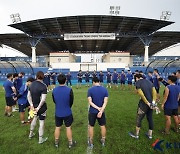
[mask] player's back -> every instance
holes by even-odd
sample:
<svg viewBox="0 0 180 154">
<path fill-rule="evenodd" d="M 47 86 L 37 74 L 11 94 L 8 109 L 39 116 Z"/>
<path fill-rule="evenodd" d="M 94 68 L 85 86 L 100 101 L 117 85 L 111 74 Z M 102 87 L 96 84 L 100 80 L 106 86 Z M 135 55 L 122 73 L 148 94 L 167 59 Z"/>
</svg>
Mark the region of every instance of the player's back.
<svg viewBox="0 0 180 154">
<path fill-rule="evenodd" d="M 66 86 L 59 86 L 55 88 L 52 93 L 54 101 L 56 105 L 56 116 L 61 117 L 65 117 L 71 115 L 72 113 L 70 105 L 71 93 L 72 89 Z"/>
</svg>

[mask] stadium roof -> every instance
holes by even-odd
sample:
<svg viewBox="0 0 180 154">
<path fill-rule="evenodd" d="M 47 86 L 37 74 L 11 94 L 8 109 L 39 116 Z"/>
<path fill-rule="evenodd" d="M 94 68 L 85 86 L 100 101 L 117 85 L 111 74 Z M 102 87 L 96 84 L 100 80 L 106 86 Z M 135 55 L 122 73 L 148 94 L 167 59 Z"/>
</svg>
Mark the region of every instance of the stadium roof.
<svg viewBox="0 0 180 154">
<path fill-rule="evenodd" d="M 133 17 L 119 16 L 93 15 L 87 16 L 75 16 L 61 17 L 42 19 L 35 20 L 8 25 L 14 28 L 18 29 L 24 32 L 24 34 L 0 34 L 0 44 L 4 44 L 14 48 L 29 56 L 31 55 L 31 46 L 29 42 L 31 42 L 32 38 L 36 38 L 39 42 L 36 47 L 37 55 L 47 55 L 51 52 L 64 51 L 69 51 L 73 53 L 78 51 L 85 52 L 95 51 L 106 52 L 118 50 L 119 51 L 129 51 L 133 55 L 137 54 L 142 55 L 144 54 L 144 45 L 141 40 L 141 39 L 146 37 L 150 37 L 151 41 L 149 49 L 150 56 L 160 50 L 180 42 L 180 32 L 156 32 L 160 29 L 173 23 L 174 22 L 151 19 Z M 113 40 L 64 40 L 64 33 L 115 33 L 117 39 Z"/>
</svg>

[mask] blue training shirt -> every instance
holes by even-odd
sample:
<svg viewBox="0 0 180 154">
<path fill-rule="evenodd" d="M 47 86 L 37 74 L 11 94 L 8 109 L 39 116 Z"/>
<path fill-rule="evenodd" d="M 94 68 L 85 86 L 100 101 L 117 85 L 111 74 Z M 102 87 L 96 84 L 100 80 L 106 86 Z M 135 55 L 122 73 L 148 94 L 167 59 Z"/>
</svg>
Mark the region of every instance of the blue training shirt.
<svg viewBox="0 0 180 154">
<path fill-rule="evenodd" d="M 110 74 L 105 75 L 107 76 L 107 81 L 111 81 L 111 76 L 113 75 Z"/>
<path fill-rule="evenodd" d="M 176 85 L 168 85 L 167 87 L 169 90 L 169 94 L 167 100 L 164 105 L 164 108 L 169 109 L 178 109 L 178 99 L 180 91 L 180 87 Z"/>
<path fill-rule="evenodd" d="M 88 80 L 89 80 L 90 75 L 91 74 L 86 72 L 85 75 L 85 79 Z"/>
<path fill-rule="evenodd" d="M 27 96 L 28 92 L 28 88 L 26 84 L 24 84 L 24 86 L 23 84 L 19 90 L 19 94 L 21 95 L 18 100 L 18 104 L 24 104 L 28 103 Z"/>
<path fill-rule="evenodd" d="M 130 72 L 130 75 L 129 72 L 126 76 L 127 80 L 132 82 L 133 76 Z"/>
<path fill-rule="evenodd" d="M 118 79 L 118 73 L 113 73 L 113 81 Z"/>
<path fill-rule="evenodd" d="M 11 81 L 7 80 L 3 83 L 3 86 L 5 90 L 5 97 L 12 97 L 13 95 L 12 87 L 14 87 L 13 83 Z"/>
<path fill-rule="evenodd" d="M 104 102 L 104 98 L 107 97 L 108 97 L 108 93 L 107 89 L 101 86 L 95 86 L 90 88 L 89 87 L 87 97 L 91 97 L 92 98 L 92 102 L 99 107 L 102 107 Z M 98 113 L 99 111 L 91 106 L 90 107 L 89 112 L 92 113 Z"/>
<path fill-rule="evenodd" d="M 18 90 L 22 87 L 23 83 L 23 81 L 22 77 L 18 77 L 17 82 L 17 90 Z"/>
<path fill-rule="evenodd" d="M 71 101 L 71 95 L 72 89 L 66 86 L 59 86 L 55 88 L 52 93 L 53 100 L 55 104 L 55 115 L 58 117 L 66 117 L 71 115 L 72 113 L 70 101 Z"/>
<path fill-rule="evenodd" d="M 159 82 L 157 76 L 154 75 L 152 78 L 153 78 L 153 83 L 155 88 L 159 88 Z"/>
<path fill-rule="evenodd" d="M 123 73 L 121 73 L 121 81 L 125 81 L 125 74 Z"/>
</svg>

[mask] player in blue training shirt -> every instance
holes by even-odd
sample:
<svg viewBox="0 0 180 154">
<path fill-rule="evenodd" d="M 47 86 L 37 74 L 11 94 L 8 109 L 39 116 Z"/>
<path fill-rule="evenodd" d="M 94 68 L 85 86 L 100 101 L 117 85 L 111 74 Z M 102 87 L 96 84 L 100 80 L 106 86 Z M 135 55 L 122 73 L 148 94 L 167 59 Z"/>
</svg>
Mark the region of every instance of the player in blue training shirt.
<svg viewBox="0 0 180 154">
<path fill-rule="evenodd" d="M 153 83 L 153 72 L 149 71 L 148 74 L 147 79 L 151 82 Z"/>
<path fill-rule="evenodd" d="M 22 87 L 23 83 L 23 78 L 25 74 L 24 72 L 20 72 L 18 75 L 17 84 L 17 88 L 18 90 Z"/>
<path fill-rule="evenodd" d="M 178 103 L 180 96 L 180 88 L 177 84 L 176 86 L 175 83 L 177 79 L 177 77 L 175 76 L 170 75 L 169 77 L 168 75 L 168 81 L 169 85 L 167 85 L 165 89 L 164 98 L 162 102 L 162 106 L 161 106 L 164 111 L 164 113 L 166 121 L 165 130 L 161 133 L 166 134 L 170 134 L 171 119 L 171 116 L 173 116 L 175 123 L 175 132 L 178 132 L 178 127 L 179 123 L 178 118 Z"/>
<path fill-rule="evenodd" d="M 154 69 L 153 74 L 153 83 L 157 93 L 157 99 L 158 103 L 160 100 L 160 96 L 159 91 L 160 87 L 160 83 L 158 79 L 160 78 L 158 73 L 158 69 Z"/>
<path fill-rule="evenodd" d="M 114 88 L 118 88 L 118 72 L 117 74 L 116 69 L 114 69 L 114 73 L 113 73 L 112 77 Z"/>
<path fill-rule="evenodd" d="M 13 96 L 16 96 L 16 89 L 13 84 L 12 79 L 13 81 L 13 74 L 9 73 L 7 76 L 7 80 L 3 83 L 3 87 L 5 91 L 5 98 L 6 102 L 5 111 L 5 116 L 9 116 L 8 117 L 12 116 L 12 106 L 16 103 L 14 102 L 18 99 Z"/>
<path fill-rule="evenodd" d="M 130 90 L 134 90 L 132 88 L 132 84 L 133 76 L 130 70 L 128 70 L 128 72 L 126 76 L 128 84 L 128 89 Z"/>
<path fill-rule="evenodd" d="M 108 87 L 111 88 L 112 75 L 111 74 L 109 70 L 106 76 L 107 83 L 107 87 L 105 87 L 108 88 Z"/>
<path fill-rule="evenodd" d="M 89 87 L 90 86 L 89 83 L 90 74 L 88 70 L 87 71 L 85 74 L 85 78 L 86 86 Z"/>
<path fill-rule="evenodd" d="M 123 69 L 120 75 L 120 80 L 121 86 L 121 90 L 125 90 L 125 84 L 126 76 L 124 72 L 124 71 Z"/>
<path fill-rule="evenodd" d="M 58 147 L 59 145 L 59 139 L 61 126 L 63 125 L 63 121 L 66 127 L 66 132 L 69 144 L 69 148 L 70 148 L 76 143 L 72 138 L 72 133 L 71 126 L 73 122 L 73 117 L 71 108 L 73 104 L 73 98 L 74 100 L 73 93 L 72 89 L 65 86 L 66 80 L 66 76 L 63 74 L 62 74 L 58 76 L 58 81 L 60 85 L 53 90 L 52 95 L 53 100 L 55 104 L 55 118 L 56 126 L 54 135 L 55 139 L 55 147 Z"/>
<path fill-rule="evenodd" d="M 31 77 L 29 78 L 28 78 L 25 84 L 20 87 L 22 88 L 20 88 L 17 96 L 19 108 L 20 115 L 20 119 L 22 124 L 26 124 L 25 117 L 25 111 L 28 106 L 29 108 L 29 104 L 27 98 L 28 91 L 28 87 L 30 86 L 33 81 L 35 81 L 35 79 Z"/>
<path fill-rule="evenodd" d="M 77 89 L 80 88 L 81 88 L 82 81 L 83 75 L 82 71 L 80 69 L 79 72 L 77 75 L 78 82 L 77 85 Z"/>
<path fill-rule="evenodd" d="M 97 74 L 95 70 L 94 71 L 92 74 L 92 78 L 97 77 Z"/>
<path fill-rule="evenodd" d="M 55 72 L 51 73 L 52 87 L 51 85 L 52 90 L 55 88 L 56 84 L 56 79 L 57 77 Z"/>
<path fill-rule="evenodd" d="M 44 75 L 43 83 L 44 82 L 46 84 L 47 88 L 47 92 L 51 91 L 50 86 L 50 74 L 46 72 Z"/>
<path fill-rule="evenodd" d="M 66 83 L 68 87 L 68 83 L 69 83 L 72 89 L 72 84 L 71 80 L 72 76 L 70 72 L 69 71 L 67 75 L 66 76 L 67 80 Z"/>
<path fill-rule="evenodd" d="M 104 75 L 102 71 L 100 71 L 99 76 L 99 80 L 101 85 L 103 85 L 103 79 Z"/>
<path fill-rule="evenodd" d="M 18 75 L 19 74 L 15 73 L 13 75 L 13 84 L 16 89 L 16 96 L 18 93 Z M 14 101 L 14 105 L 12 107 L 12 112 L 18 111 L 17 105 L 17 101 Z M 14 97 L 16 97 L 15 95 Z"/>
<path fill-rule="evenodd" d="M 105 125 L 106 125 L 105 109 L 106 106 L 108 101 L 108 93 L 107 89 L 101 86 L 100 85 L 99 79 L 96 77 L 92 79 L 93 83 L 93 87 L 88 89 L 88 94 L 87 94 L 89 105 L 90 105 L 88 118 L 89 120 L 89 127 L 88 132 L 89 136 L 88 141 L 88 146 L 91 148 L 93 148 L 93 144 L 94 126 L 97 119 L 99 124 L 100 125 L 101 131 L 101 142 L 103 147 L 105 145 L 106 133 L 106 129 Z"/>
</svg>

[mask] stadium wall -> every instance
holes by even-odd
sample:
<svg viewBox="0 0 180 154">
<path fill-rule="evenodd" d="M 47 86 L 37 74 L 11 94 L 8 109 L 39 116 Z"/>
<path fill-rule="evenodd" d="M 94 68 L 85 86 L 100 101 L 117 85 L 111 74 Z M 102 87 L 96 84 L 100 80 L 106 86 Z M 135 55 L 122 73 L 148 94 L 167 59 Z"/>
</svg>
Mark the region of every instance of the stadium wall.
<svg viewBox="0 0 180 154">
<path fill-rule="evenodd" d="M 82 71 L 87 71 L 88 69 L 88 67 L 86 66 L 85 68 L 85 65 L 90 65 L 89 66 L 89 71 L 94 71 L 92 70 L 101 71 L 107 71 L 108 68 L 124 68 L 125 70 L 126 66 L 125 66 L 126 64 L 124 63 L 52 63 L 51 65 L 53 69 L 64 69 L 69 68 L 71 72 L 72 71 L 80 71 L 78 70 L 82 69 Z M 84 68 L 83 66 L 84 64 Z"/>
</svg>

